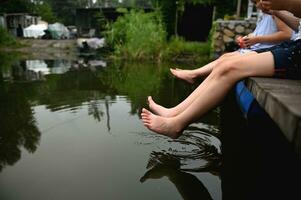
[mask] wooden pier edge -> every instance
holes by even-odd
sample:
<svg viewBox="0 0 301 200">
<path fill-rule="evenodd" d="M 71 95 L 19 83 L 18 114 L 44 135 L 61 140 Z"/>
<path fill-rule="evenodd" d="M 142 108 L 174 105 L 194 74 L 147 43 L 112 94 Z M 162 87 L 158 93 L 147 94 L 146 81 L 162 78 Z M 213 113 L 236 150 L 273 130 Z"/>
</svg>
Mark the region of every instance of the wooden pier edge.
<svg viewBox="0 0 301 200">
<path fill-rule="evenodd" d="M 259 78 L 251 77 L 246 80 L 246 86 L 252 93 L 260 105 L 269 115 L 279 127 L 281 129 L 288 141 L 292 143 L 296 152 L 301 159 L 301 81 L 299 80 L 278 79 L 272 78 Z"/>
</svg>

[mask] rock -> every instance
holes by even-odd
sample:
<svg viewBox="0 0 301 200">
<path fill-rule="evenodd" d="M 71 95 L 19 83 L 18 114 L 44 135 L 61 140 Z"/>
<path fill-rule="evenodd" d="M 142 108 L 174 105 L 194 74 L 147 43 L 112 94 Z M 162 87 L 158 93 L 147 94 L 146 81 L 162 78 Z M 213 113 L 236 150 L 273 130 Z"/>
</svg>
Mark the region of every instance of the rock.
<svg viewBox="0 0 301 200">
<path fill-rule="evenodd" d="M 241 25 L 238 25 L 235 29 L 236 32 L 239 33 L 244 33 L 245 32 L 245 28 Z"/>
<path fill-rule="evenodd" d="M 230 30 L 234 30 L 235 26 L 235 24 L 234 23 L 230 23 L 229 22 L 228 27 Z"/>
<path fill-rule="evenodd" d="M 228 29 L 226 29 L 223 31 L 226 36 L 230 37 L 234 37 L 235 35 L 233 32 Z"/>
<path fill-rule="evenodd" d="M 226 43 L 234 41 L 234 39 L 226 35 L 224 35 L 223 38 L 224 43 Z"/>
</svg>

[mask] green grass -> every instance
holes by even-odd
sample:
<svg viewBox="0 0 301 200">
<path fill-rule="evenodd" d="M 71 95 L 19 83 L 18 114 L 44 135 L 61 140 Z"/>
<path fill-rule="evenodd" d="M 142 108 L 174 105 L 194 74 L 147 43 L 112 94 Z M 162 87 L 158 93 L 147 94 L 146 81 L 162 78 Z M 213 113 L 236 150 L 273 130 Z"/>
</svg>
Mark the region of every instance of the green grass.
<svg viewBox="0 0 301 200">
<path fill-rule="evenodd" d="M 16 39 L 7 32 L 7 30 L 1 27 L 0 28 L 0 47 L 8 47 L 17 45 L 17 43 Z"/>
<path fill-rule="evenodd" d="M 167 61 L 186 61 L 190 62 L 193 61 L 198 63 L 199 59 L 208 58 L 210 54 L 210 43 L 208 42 L 204 43 L 198 42 L 190 42 L 186 41 L 182 38 L 178 37 L 174 37 L 167 43 L 166 48 L 164 54 L 164 59 Z"/>
</svg>

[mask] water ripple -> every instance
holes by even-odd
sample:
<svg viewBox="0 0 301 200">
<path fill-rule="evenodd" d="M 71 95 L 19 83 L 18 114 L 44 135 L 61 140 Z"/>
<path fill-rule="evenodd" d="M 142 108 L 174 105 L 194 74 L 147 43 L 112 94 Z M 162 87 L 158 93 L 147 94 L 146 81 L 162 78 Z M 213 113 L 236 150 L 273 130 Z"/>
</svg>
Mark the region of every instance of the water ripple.
<svg viewBox="0 0 301 200">
<path fill-rule="evenodd" d="M 153 151 L 150 156 L 148 163 L 147 168 L 151 168 L 157 165 L 166 165 L 175 169 L 179 169 L 185 171 L 196 172 L 218 170 L 221 160 L 221 144 L 220 140 L 216 137 L 202 130 L 198 130 L 185 130 L 182 136 L 175 140 L 168 140 L 168 145 L 161 146 L 161 149 L 158 151 Z"/>
</svg>

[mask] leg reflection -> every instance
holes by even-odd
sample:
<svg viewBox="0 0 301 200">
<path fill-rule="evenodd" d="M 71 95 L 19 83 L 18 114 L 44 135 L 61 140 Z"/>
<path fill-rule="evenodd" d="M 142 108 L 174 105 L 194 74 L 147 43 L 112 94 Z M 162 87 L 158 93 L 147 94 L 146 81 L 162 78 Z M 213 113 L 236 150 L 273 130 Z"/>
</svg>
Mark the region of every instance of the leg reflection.
<svg viewBox="0 0 301 200">
<path fill-rule="evenodd" d="M 185 200 L 200 199 L 207 200 L 212 199 L 208 191 L 201 181 L 196 177 L 193 175 L 189 173 L 184 172 L 179 169 L 180 165 L 179 161 L 170 157 L 167 156 L 164 158 L 161 157 L 162 162 L 163 160 L 165 161 L 159 164 L 158 164 L 146 172 L 140 180 L 142 183 L 149 179 L 159 179 L 165 176 L 174 184 L 181 195 Z"/>
</svg>

